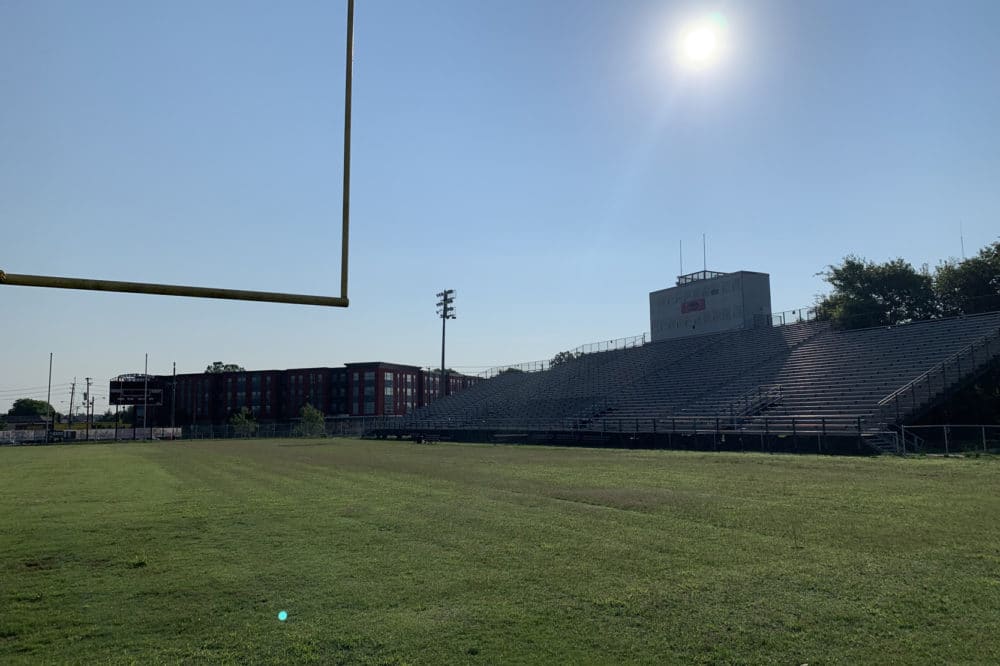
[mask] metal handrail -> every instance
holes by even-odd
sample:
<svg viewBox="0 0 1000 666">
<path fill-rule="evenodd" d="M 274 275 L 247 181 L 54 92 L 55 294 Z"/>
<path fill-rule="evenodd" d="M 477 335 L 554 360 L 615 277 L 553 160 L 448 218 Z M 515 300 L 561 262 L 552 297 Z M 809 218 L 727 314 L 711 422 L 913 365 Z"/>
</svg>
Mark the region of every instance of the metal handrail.
<svg viewBox="0 0 1000 666">
<path fill-rule="evenodd" d="M 990 341 L 995 338 L 1000 338 L 1000 327 L 997 330 L 987 334 L 963 348 L 951 356 L 937 364 L 906 384 L 890 394 L 878 402 L 877 406 L 881 408 L 900 395 L 913 388 L 919 383 L 934 374 L 942 370 L 949 364 L 963 356 L 967 351 L 974 350 L 976 346 L 981 344 L 987 346 L 987 352 Z"/>
</svg>

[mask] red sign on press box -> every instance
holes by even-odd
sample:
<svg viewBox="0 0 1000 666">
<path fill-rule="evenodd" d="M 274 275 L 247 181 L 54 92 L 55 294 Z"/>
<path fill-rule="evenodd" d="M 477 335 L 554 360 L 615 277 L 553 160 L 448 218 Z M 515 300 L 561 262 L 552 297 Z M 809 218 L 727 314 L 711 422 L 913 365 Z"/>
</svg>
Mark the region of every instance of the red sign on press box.
<svg viewBox="0 0 1000 666">
<path fill-rule="evenodd" d="M 702 311 L 706 309 L 705 300 L 704 298 L 700 298 L 681 303 L 681 313 L 685 314 L 698 311 Z"/>
</svg>

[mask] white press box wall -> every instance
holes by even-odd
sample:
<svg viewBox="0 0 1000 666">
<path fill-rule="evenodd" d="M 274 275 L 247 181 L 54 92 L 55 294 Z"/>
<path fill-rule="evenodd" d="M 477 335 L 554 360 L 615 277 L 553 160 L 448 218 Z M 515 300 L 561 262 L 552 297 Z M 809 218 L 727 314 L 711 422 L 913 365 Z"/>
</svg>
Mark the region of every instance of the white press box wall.
<svg viewBox="0 0 1000 666">
<path fill-rule="evenodd" d="M 754 327 L 755 321 L 765 321 L 771 313 L 769 274 L 746 271 L 741 271 L 701 280 L 649 293 L 651 338 L 653 342 L 688 336 Z"/>
</svg>

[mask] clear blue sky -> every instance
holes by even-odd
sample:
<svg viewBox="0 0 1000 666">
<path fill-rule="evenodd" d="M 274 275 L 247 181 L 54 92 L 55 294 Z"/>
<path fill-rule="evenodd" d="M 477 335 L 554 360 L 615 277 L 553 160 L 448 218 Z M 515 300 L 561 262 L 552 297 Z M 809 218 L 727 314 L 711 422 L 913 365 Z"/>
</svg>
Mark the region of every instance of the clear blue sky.
<svg viewBox="0 0 1000 666">
<path fill-rule="evenodd" d="M 709 269 L 770 272 L 775 311 L 809 305 L 825 286 L 814 274 L 852 252 L 877 260 L 901 256 L 918 265 L 960 255 L 959 224 L 969 253 L 996 239 L 1000 223 L 1000 3 L 925 1 L 612 2 L 605 0 L 357 0 L 350 306 L 349 310 L 0 286 L 0 412 L 18 396 L 44 397 L 46 378 L 49 351 L 55 354 L 53 403 L 65 411 L 70 379 L 93 376 L 103 397 L 109 376 L 140 369 L 148 351 L 151 372 L 198 372 L 214 359 L 262 369 L 380 360 L 436 366 L 441 322 L 435 318 L 435 292 L 457 288 L 458 319 L 449 325 L 449 366 L 467 368 L 548 358 L 563 348 L 648 331 L 648 292 L 671 285 L 678 271 L 678 240 L 685 242 L 687 271 L 701 267 L 701 233 L 708 234 Z M 338 290 L 344 19 L 342 2 L 0 0 L 0 269 L 15 272 L 326 293 Z M 678 69 L 669 48 L 680 21 L 710 10 L 725 14 L 730 48 L 717 68 L 697 73 Z"/>
</svg>

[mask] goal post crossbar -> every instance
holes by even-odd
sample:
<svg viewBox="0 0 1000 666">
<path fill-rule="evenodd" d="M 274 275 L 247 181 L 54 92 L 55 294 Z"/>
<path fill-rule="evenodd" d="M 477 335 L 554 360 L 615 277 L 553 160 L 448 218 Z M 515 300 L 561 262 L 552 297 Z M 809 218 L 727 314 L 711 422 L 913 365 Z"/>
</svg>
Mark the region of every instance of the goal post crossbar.
<svg viewBox="0 0 1000 666">
<path fill-rule="evenodd" d="M 204 287 L 91 279 L 68 277 L 45 276 L 5 273 L 0 270 L 0 284 L 16 286 L 26 286 L 161 295 L 295 304 L 340 307 L 348 307 L 348 298 L 341 297 Z"/>
</svg>

